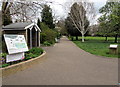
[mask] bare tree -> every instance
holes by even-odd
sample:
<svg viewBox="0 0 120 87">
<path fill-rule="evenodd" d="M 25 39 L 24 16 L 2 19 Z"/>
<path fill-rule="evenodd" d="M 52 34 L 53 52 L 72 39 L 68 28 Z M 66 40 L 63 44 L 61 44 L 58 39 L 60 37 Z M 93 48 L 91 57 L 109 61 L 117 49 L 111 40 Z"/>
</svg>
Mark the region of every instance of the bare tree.
<svg viewBox="0 0 120 87">
<path fill-rule="evenodd" d="M 11 6 L 12 6 L 13 2 L 11 2 L 8 0 L 7 0 L 3 2 L 2 5 L 2 13 L 7 14 L 8 11 Z"/>
<path fill-rule="evenodd" d="M 2 6 L 4 7 L 2 7 L 4 12 L 2 13 L 6 14 L 8 10 L 10 10 L 10 14 L 13 20 L 13 21 L 20 22 L 31 21 L 35 21 L 36 18 L 37 20 L 38 16 L 39 14 L 40 16 L 41 11 L 43 8 L 44 4 L 48 3 L 46 2 L 41 1 L 43 0 L 39 1 L 33 1 L 19 0 L 11 2 L 10 0 L 6 0 L 6 2 L 5 0 Z"/>
<path fill-rule="evenodd" d="M 10 9 L 9 8 L 11 5 L 11 3 L 6 2 L 2 2 L 2 25 L 7 25 L 11 23 L 12 23 L 12 19 L 10 13 Z"/>
<path fill-rule="evenodd" d="M 88 26 L 90 21 L 91 26 L 94 22 L 93 20 L 95 16 L 95 15 L 93 3 L 85 2 L 77 2 L 73 4 L 70 11 L 69 15 L 73 23 L 78 30 L 80 33 L 81 31 L 82 37 L 82 42 L 84 42 L 84 36 L 88 30 L 89 29 Z"/>
<path fill-rule="evenodd" d="M 25 22 L 26 21 L 34 21 L 32 20 L 36 19 L 37 15 L 38 17 L 38 13 L 40 13 L 41 8 L 42 10 L 42 5 L 40 3 L 36 2 L 31 2 L 21 1 L 23 2 L 19 1 L 21 2 L 13 2 L 13 3 L 10 9 L 11 11 L 12 18 L 17 21 Z"/>
</svg>

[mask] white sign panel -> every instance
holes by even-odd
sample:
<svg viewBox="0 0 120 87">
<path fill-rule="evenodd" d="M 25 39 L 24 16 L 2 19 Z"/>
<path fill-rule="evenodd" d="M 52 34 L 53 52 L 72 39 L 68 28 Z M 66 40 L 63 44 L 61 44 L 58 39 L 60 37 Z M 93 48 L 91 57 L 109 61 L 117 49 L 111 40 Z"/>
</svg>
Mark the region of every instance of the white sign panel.
<svg viewBox="0 0 120 87">
<path fill-rule="evenodd" d="M 117 45 L 110 45 L 110 48 L 117 48 L 119 46 Z"/>
<path fill-rule="evenodd" d="M 6 56 L 6 62 L 11 62 L 24 59 L 24 53 L 18 53 L 16 54 L 11 54 Z"/>
<path fill-rule="evenodd" d="M 18 53 L 28 51 L 28 49 L 27 44 L 25 40 L 24 35 L 13 35 L 5 34 L 4 36 L 7 47 L 9 55 L 10 54 Z"/>
</svg>

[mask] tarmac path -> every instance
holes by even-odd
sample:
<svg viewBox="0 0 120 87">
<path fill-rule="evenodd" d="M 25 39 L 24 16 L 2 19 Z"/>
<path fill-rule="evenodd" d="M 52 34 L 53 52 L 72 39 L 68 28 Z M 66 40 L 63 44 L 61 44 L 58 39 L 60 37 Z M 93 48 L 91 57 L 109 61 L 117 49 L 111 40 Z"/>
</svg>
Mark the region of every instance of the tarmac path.
<svg viewBox="0 0 120 87">
<path fill-rule="evenodd" d="M 118 59 L 99 57 L 101 56 L 96 56 L 86 52 L 77 47 L 74 43 L 70 41 L 65 37 L 61 38 L 61 39 L 60 43 L 58 43 L 54 46 L 49 47 L 45 47 L 43 48 L 47 53 L 47 57 L 45 60 L 45 61 L 39 63 L 27 69 L 16 73 L 7 77 L 3 78 L 3 85 L 114 85 L 118 84 Z"/>
</svg>

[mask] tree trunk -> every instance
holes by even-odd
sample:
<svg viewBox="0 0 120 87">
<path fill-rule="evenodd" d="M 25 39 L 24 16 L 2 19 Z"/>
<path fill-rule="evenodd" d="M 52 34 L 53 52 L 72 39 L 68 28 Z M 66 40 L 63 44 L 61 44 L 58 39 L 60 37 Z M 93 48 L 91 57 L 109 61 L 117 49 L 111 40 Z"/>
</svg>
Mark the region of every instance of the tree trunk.
<svg viewBox="0 0 120 87">
<path fill-rule="evenodd" d="M 84 42 L 84 34 L 82 34 L 82 42 Z"/>
<path fill-rule="evenodd" d="M 105 36 L 105 41 L 107 41 L 107 36 Z"/>
<path fill-rule="evenodd" d="M 115 41 L 113 42 L 117 43 L 117 39 L 118 35 L 117 33 L 115 36 Z"/>
<path fill-rule="evenodd" d="M 78 36 L 76 36 L 76 40 L 78 40 Z"/>
</svg>

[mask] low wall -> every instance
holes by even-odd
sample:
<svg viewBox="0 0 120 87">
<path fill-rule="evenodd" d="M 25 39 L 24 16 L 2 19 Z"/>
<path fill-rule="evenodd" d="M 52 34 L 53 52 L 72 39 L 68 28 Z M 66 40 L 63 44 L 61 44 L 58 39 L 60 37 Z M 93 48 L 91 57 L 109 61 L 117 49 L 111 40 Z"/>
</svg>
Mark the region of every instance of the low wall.
<svg viewBox="0 0 120 87">
<path fill-rule="evenodd" d="M 3 76 L 8 76 L 8 75 L 16 73 L 16 72 L 24 70 L 34 65 L 35 64 L 39 63 L 40 61 L 46 58 L 46 52 L 43 53 L 43 54 L 38 57 L 25 61 L 21 62 L 17 64 L 11 65 L 7 67 L 3 68 L 0 69 L 0 73 L 1 71 L 2 73 L 0 76 L 0 77 Z"/>
</svg>

